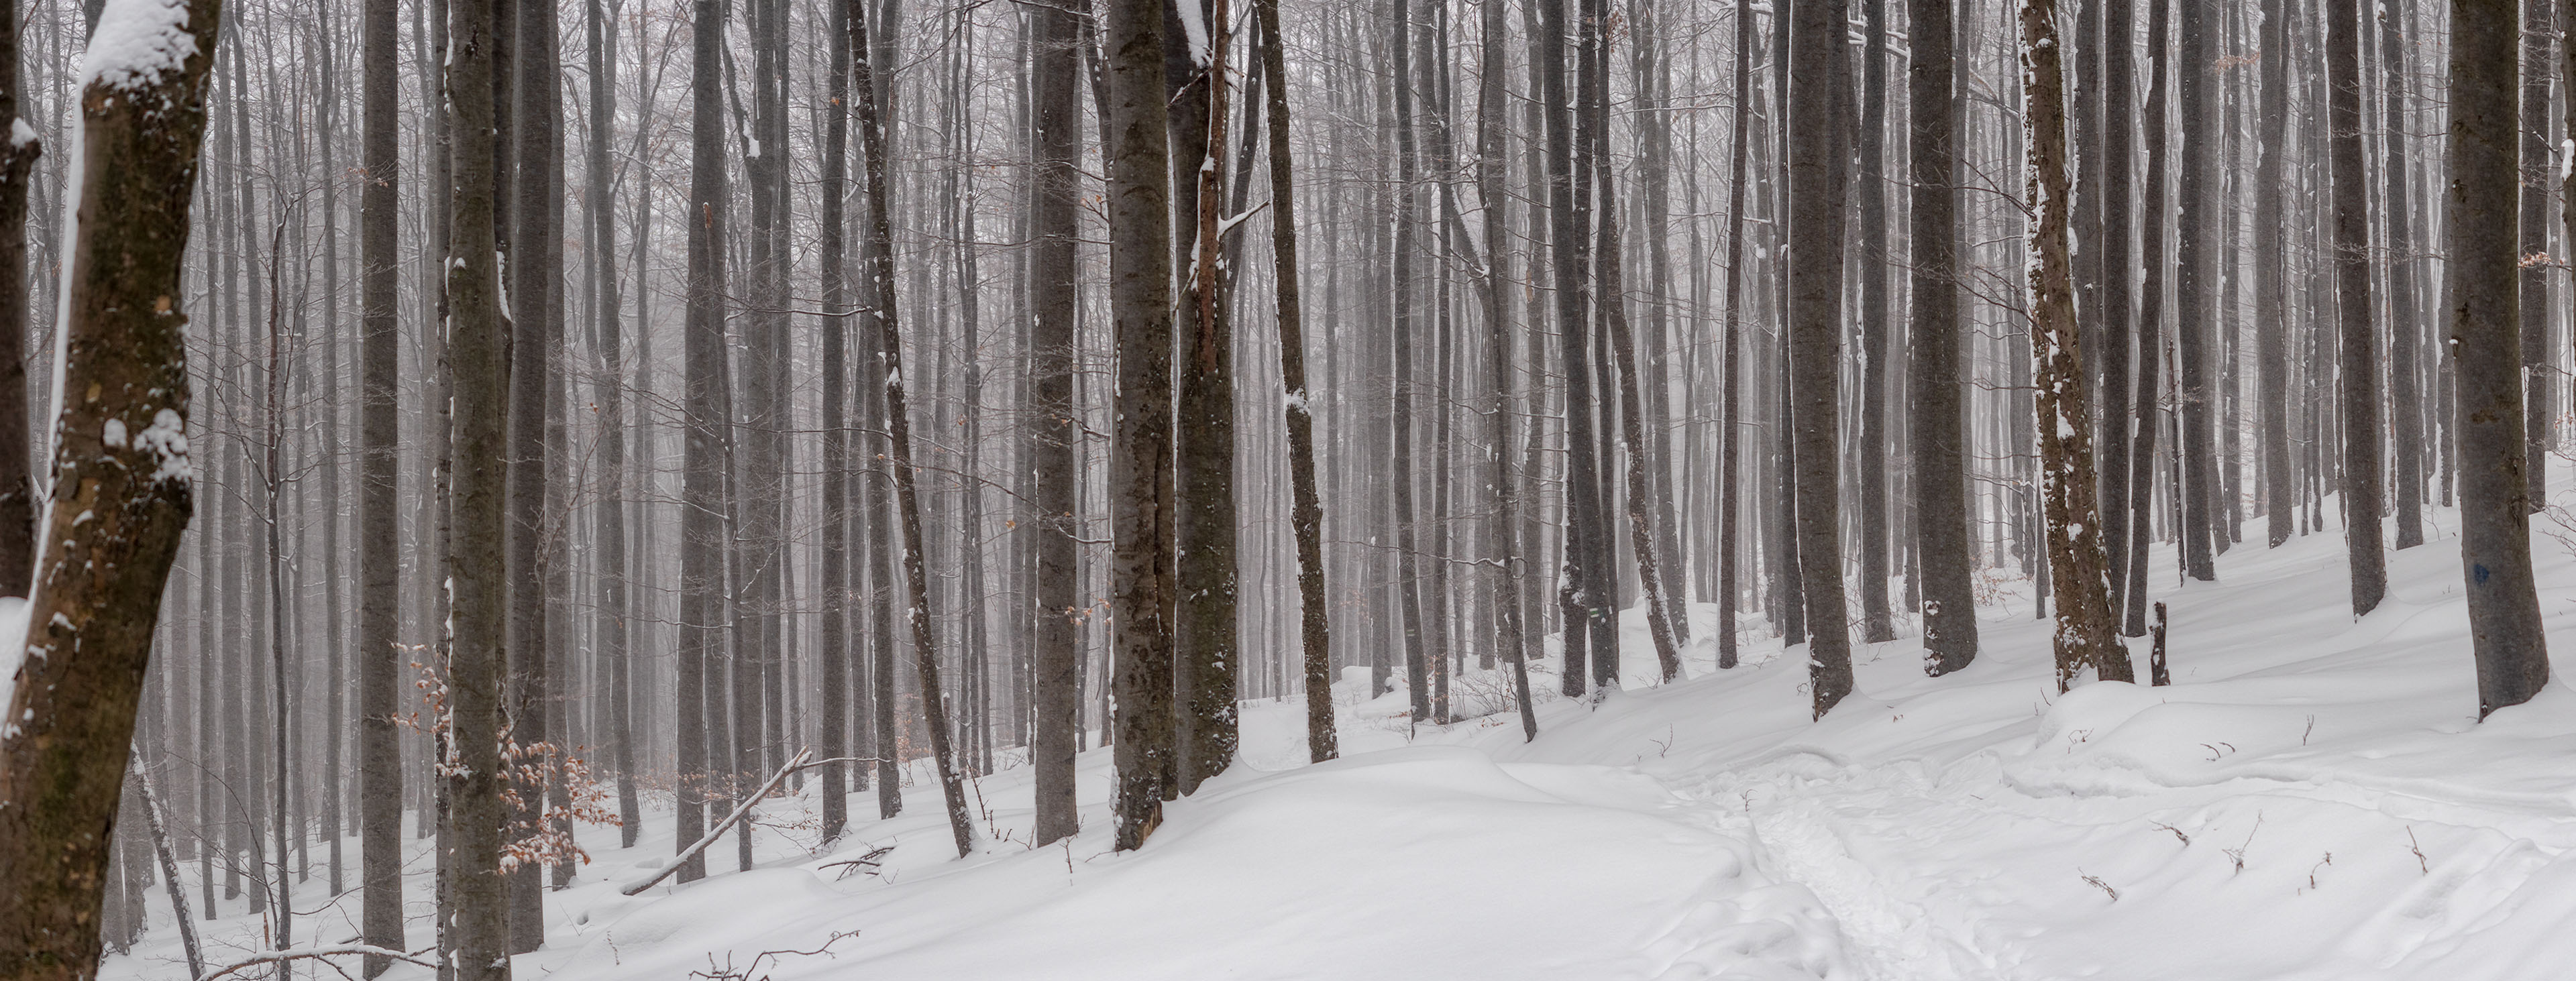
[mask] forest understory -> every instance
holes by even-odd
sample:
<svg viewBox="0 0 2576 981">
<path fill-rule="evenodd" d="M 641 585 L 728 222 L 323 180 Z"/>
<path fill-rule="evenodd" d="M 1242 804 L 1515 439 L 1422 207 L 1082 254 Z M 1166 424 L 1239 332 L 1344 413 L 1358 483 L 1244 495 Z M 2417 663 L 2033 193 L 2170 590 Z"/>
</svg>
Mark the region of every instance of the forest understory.
<svg viewBox="0 0 2576 981">
<path fill-rule="evenodd" d="M 1744 623 L 1745 663 L 1714 667 L 1714 605 L 1701 605 L 1686 680 L 1661 687 L 1642 681 L 1598 703 L 1543 696 L 1539 736 L 1525 745 L 1511 712 L 1412 727 L 1402 689 L 1367 699 L 1366 669 L 1335 686 L 1342 761 L 1306 765 L 1303 705 L 1263 699 L 1245 704 L 1241 764 L 1170 808 L 1167 824 L 1143 850 L 1112 851 L 1111 766 L 1105 750 L 1084 754 L 1078 777 L 1083 831 L 1060 844 L 1031 848 L 1030 769 L 1011 765 L 972 783 L 987 844 L 964 862 L 951 852 L 936 785 L 925 765 L 908 769 L 905 815 L 857 822 L 828 846 L 818 841 L 813 781 L 764 809 L 754 838 L 757 868 L 626 898 L 617 889 L 667 862 L 671 851 L 666 795 L 634 848 L 618 848 L 616 828 L 588 825 L 579 832 L 595 861 L 547 898 L 544 949 L 518 956 L 520 976 L 609 980 L 694 978 L 2515 979 L 2556 977 L 2576 948 L 2576 692 L 2557 686 L 2478 725 L 2456 552 L 2409 548 L 2392 556 L 2389 599 L 2356 620 L 2339 603 L 2340 534 L 2307 535 L 2273 551 L 2236 550 L 2221 583 L 2177 586 L 2170 552 L 2157 555 L 2153 590 L 2171 609 L 2172 685 L 2054 684 L 2047 621 L 2032 620 L 2028 581 L 1998 577 L 1979 612 L 1988 646 L 1969 669 L 1926 678 L 1910 638 L 1855 649 L 1858 687 L 1844 710 L 1812 722 L 1800 696 L 1808 676 L 1754 618 Z M 2576 515 L 2537 518 L 2533 543 L 2544 610 L 2576 605 Z M 132 953 L 109 958 L 104 978 L 175 979 L 187 976 L 157 891 L 149 929 Z M 295 893 L 324 936 L 354 935 L 355 897 L 329 895 L 317 879 Z M 212 962 L 254 955 L 265 928 L 254 916 L 203 925 Z M 1639 610 L 1624 622 L 1625 677 L 1654 678 L 1654 651 Z M 1498 710 L 1504 690 L 1491 672 L 1463 674 L 1461 712 Z M 2455 513 L 2432 510 L 2430 547 L 2455 534 Z M 2557 650 L 2576 650 L 2576 620 L 2552 621 Z M 429 978 L 432 972 L 398 963 L 387 977 Z M 426 882 L 426 844 L 405 859 Z"/>
</svg>

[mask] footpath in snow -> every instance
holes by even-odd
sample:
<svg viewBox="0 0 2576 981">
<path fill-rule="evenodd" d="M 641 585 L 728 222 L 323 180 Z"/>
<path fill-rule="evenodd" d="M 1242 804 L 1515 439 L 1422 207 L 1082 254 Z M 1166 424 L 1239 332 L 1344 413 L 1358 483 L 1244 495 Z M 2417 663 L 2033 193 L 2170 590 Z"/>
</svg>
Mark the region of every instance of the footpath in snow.
<svg viewBox="0 0 2576 981">
<path fill-rule="evenodd" d="M 1912 640 L 1857 648 L 1858 690 L 1821 723 L 1808 720 L 1804 665 L 1748 620 L 1745 666 L 1713 668 L 1713 606 L 1699 609 L 1687 681 L 1657 688 L 1641 619 L 1627 623 L 1624 690 L 1597 704 L 1542 697 L 1539 740 L 1524 745 L 1514 714 L 1410 728 L 1401 692 L 1366 701 L 1364 676 L 1342 686 L 1342 761 L 1306 766 L 1300 703 L 1247 705 L 1242 764 L 1180 803 L 1142 851 L 1110 851 L 1107 753 L 1082 756 L 1083 834 L 1056 847 L 1030 849 L 1026 768 L 981 778 L 972 792 L 986 846 L 956 861 L 931 780 L 915 774 L 903 817 L 861 823 L 817 853 L 810 794 L 770 805 L 755 838 L 760 867 L 622 898 L 616 890 L 670 854 L 670 817 L 654 813 L 637 848 L 619 850 L 614 828 L 583 833 L 596 862 L 548 900 L 548 943 L 517 961 L 519 976 L 558 979 L 816 978 L 1999 979 L 2504 979 L 2568 977 L 2576 955 L 2576 692 L 2562 684 L 2479 725 L 2449 512 L 2430 544 L 2391 555 L 2389 600 L 2365 620 L 2350 617 L 2340 535 L 2312 534 L 2275 550 L 2239 544 L 2219 561 L 2224 583 L 2176 587 L 2169 563 L 2155 577 L 2171 609 L 2172 686 L 2089 683 L 2061 697 L 2050 680 L 2046 627 L 2010 589 L 1983 611 L 1984 653 L 1967 671 L 1927 680 Z M 2534 544 L 2559 678 L 2576 669 L 2576 535 L 2543 518 Z M 178 978 L 186 974 L 157 892 L 154 929 L 107 977 Z M 356 895 L 333 898 L 313 883 L 297 899 L 326 941 L 351 935 Z M 255 917 L 204 923 L 216 964 L 256 945 Z M 411 855 L 413 946 L 429 942 L 425 850 Z M 873 875 L 838 865 L 891 845 Z M 733 869 L 731 845 L 711 851 L 710 869 Z M 1471 676 L 1461 692 L 1500 690 Z"/>
</svg>

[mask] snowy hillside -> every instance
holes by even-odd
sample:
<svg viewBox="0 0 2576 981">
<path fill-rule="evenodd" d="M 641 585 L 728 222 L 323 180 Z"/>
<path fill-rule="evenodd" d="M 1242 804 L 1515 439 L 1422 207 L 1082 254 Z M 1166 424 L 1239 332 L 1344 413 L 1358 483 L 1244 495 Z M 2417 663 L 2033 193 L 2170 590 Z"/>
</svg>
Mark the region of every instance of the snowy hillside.
<svg viewBox="0 0 2576 981">
<path fill-rule="evenodd" d="M 637 849 L 618 851 L 612 828 L 585 834 L 597 862 L 548 902 L 549 943 L 519 961 L 521 976 L 561 979 L 810 978 L 1876 978 L 2498 979 L 2564 977 L 2576 939 L 2576 694 L 2560 686 L 2479 726 L 2452 542 L 2392 554 L 2392 598 L 2359 623 L 2347 616 L 2340 537 L 2321 533 L 2270 552 L 2242 544 L 2221 559 L 2222 585 L 2174 589 L 2169 565 L 2157 577 L 2172 609 L 2172 687 L 2090 683 L 2060 698 L 2049 681 L 2045 631 L 2023 597 L 1985 609 L 1985 652 L 1969 671 L 1927 680 L 1905 641 L 1861 649 L 1858 693 L 1820 723 L 1807 720 L 1803 666 L 1760 643 L 1745 668 L 1713 669 L 1705 607 L 1687 683 L 1623 691 L 1599 706 L 1548 699 L 1538 740 L 1525 746 L 1510 715 L 1406 734 L 1401 693 L 1363 703 L 1345 694 L 1342 761 L 1306 767 L 1297 704 L 1249 707 L 1243 764 L 1179 804 L 1141 852 L 1109 851 L 1107 753 L 1084 756 L 1085 833 L 1062 848 L 1027 849 L 1027 770 L 1005 770 L 976 787 L 987 846 L 970 861 L 952 861 L 932 782 L 919 780 L 900 819 L 862 824 L 829 852 L 811 855 L 812 824 L 773 814 L 758 836 L 763 867 L 623 899 L 615 890 L 670 852 L 668 817 L 655 818 Z M 2536 545 L 2561 665 L 2576 651 L 2576 556 L 2546 519 Z M 153 930 L 108 977 L 183 977 L 158 893 Z M 328 941 L 349 935 L 355 899 L 336 903 L 314 882 L 298 896 Z M 241 957 L 257 924 L 240 918 L 206 925 L 212 963 Z M 1628 677 L 1652 677 L 1641 621 L 1629 623 Z M 427 903 L 414 899 L 413 945 L 428 942 Z M 843 864 L 890 845 L 874 875 Z"/>
</svg>

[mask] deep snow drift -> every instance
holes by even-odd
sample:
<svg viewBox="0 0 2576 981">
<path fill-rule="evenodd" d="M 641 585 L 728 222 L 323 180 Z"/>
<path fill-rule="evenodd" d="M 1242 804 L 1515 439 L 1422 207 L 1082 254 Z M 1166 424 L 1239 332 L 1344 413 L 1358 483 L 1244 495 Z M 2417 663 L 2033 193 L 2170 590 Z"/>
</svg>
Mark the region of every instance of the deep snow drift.
<svg viewBox="0 0 2576 981">
<path fill-rule="evenodd" d="M 1107 753 L 1083 756 L 1084 833 L 1065 846 L 1028 848 L 1028 771 L 1011 768 L 976 782 L 984 850 L 955 861 L 932 782 L 917 774 L 901 818 L 860 823 L 827 853 L 812 853 L 811 794 L 770 805 L 757 837 L 761 868 L 624 898 L 616 890 L 670 853 L 668 812 L 650 814 L 642 845 L 620 851 L 613 828 L 584 832 L 596 862 L 548 900 L 549 942 L 517 962 L 520 977 L 678 980 L 699 974 L 791 978 L 2034 978 L 2556 978 L 2576 952 L 2576 693 L 2562 684 L 2479 725 L 2450 513 L 2441 511 L 2432 543 L 2392 555 L 2390 598 L 2365 620 L 2350 617 L 2340 535 L 2328 530 L 2267 552 L 2256 538 L 2220 557 L 2222 583 L 2176 587 L 2167 551 L 2154 579 L 2172 610 L 2172 687 L 2088 683 L 2061 698 L 2050 681 L 2045 630 L 2016 584 L 1997 579 L 1978 664 L 1946 679 L 1924 679 L 1911 640 L 1857 649 L 1859 690 L 1821 723 L 1807 720 L 1804 667 L 1748 620 L 1746 667 L 1713 669 L 1713 607 L 1700 608 L 1688 682 L 1652 688 L 1653 653 L 1632 613 L 1623 690 L 1597 706 L 1543 696 L 1540 738 L 1525 746 L 1512 714 L 1407 732 L 1401 692 L 1366 702 L 1363 672 L 1342 686 L 1343 761 L 1305 767 L 1299 703 L 1247 705 L 1243 763 L 1181 803 L 1141 852 L 1109 852 Z M 2576 532 L 2545 516 L 2535 537 L 2544 606 L 2562 675 L 2576 659 Z M 159 893 L 153 930 L 109 977 L 184 977 Z M 330 898 L 317 879 L 299 892 L 299 937 L 348 938 L 356 897 Z M 256 919 L 236 916 L 205 925 L 217 965 L 255 944 Z M 410 891 L 414 948 L 431 939 L 424 878 Z M 833 866 L 891 844 L 878 873 Z M 731 844 L 710 851 L 710 869 L 733 869 Z"/>
</svg>

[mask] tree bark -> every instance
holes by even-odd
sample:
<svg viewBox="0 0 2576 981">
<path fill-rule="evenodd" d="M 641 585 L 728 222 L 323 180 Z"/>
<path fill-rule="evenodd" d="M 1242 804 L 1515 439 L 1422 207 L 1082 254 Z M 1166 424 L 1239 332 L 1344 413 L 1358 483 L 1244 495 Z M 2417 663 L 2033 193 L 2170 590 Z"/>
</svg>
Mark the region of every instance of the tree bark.
<svg viewBox="0 0 2576 981">
<path fill-rule="evenodd" d="M 362 11 L 364 86 L 362 117 L 360 396 L 361 462 L 356 516 L 361 581 L 357 633 L 357 737 L 362 899 L 360 939 L 378 948 L 403 949 L 401 824 L 403 776 L 395 716 L 400 709 L 405 652 L 399 647 L 400 569 L 398 462 L 400 435 L 398 392 L 399 183 L 397 47 L 397 4 L 392 0 L 367 0 Z M 387 958 L 367 957 L 361 968 L 371 978 L 391 967 Z"/>
<path fill-rule="evenodd" d="M 54 428 L 53 488 L 34 591 L 28 603 L 26 649 L 5 700 L 7 725 L 0 733 L 0 836 L 0 978 L 67 979 L 94 976 L 101 949 L 99 917 L 115 820 L 167 574 L 192 511 L 194 475 L 185 436 L 190 395 L 180 281 L 205 120 L 205 89 L 221 9 L 218 0 L 192 0 L 173 18 L 140 10 L 140 0 L 122 0 L 119 45 L 96 49 L 82 72 L 79 195 L 68 260 L 60 364 L 65 391 L 97 393 L 66 402 Z M 117 58 L 113 51 L 186 51 L 177 61 Z"/>
<path fill-rule="evenodd" d="M 26 230 L 29 192 L 42 146 L 35 129 L 21 119 L 20 37 L 23 27 L 16 4 L 0 11 L 0 122 L 12 127 L 8 138 L 0 141 L 0 329 L 0 386 L 0 596 L 27 596 L 35 560 L 35 486 L 29 442 L 30 424 L 27 387 L 26 330 L 29 324 L 29 289 Z"/>
<path fill-rule="evenodd" d="M 1073 378 L 1077 342 L 1079 197 L 1081 35 L 1077 18 L 1088 14 L 1088 6 L 1031 8 L 1032 106 L 1035 191 L 1031 197 L 1031 399 L 1030 470 L 1033 489 L 1036 607 L 1031 686 L 1034 706 L 1030 746 L 1036 786 L 1035 841 L 1042 846 L 1073 834 L 1078 828 L 1075 788 L 1076 755 L 1081 736 L 1082 622 L 1085 618 L 1079 573 L 1080 481 L 1074 457 L 1081 440 L 1081 407 L 1074 401 Z"/>
<path fill-rule="evenodd" d="M 961 858 L 971 853 L 975 839 L 952 749 L 945 695 L 941 686 L 939 653 L 924 564 L 924 538 L 906 401 L 893 270 L 885 125 L 885 94 L 873 84 L 873 65 L 860 63 L 858 118 L 870 211 L 866 233 L 873 241 L 865 273 L 873 282 L 877 307 L 874 318 L 885 377 L 883 397 L 892 472 L 902 533 L 902 559 L 920 697 L 934 763 L 953 836 Z M 864 50 L 871 35 L 871 18 L 863 11 L 856 11 L 853 42 Z"/>
<path fill-rule="evenodd" d="M 688 230 L 683 333 L 684 414 L 675 735 L 678 800 L 675 843 L 702 837 L 719 761 L 708 739 L 722 719 L 721 705 L 708 690 L 715 673 L 710 656 L 720 648 L 716 632 L 723 618 L 723 429 L 727 420 L 720 408 L 725 376 L 723 296 L 727 200 L 718 81 L 725 20 L 717 0 L 694 0 L 692 17 L 691 138 L 688 196 L 681 218 Z M 680 881 L 692 881 L 705 875 L 703 853 L 681 859 Z"/>
<path fill-rule="evenodd" d="M 496 164 L 495 46 L 501 41 L 500 0 L 454 0 L 446 73 L 453 156 L 447 287 L 453 415 L 450 542 L 452 648 L 449 667 L 447 900 L 441 911 L 452 947 L 455 981 L 508 981 L 510 970 L 505 882 L 502 877 L 501 730 L 507 595 L 502 537 L 506 513 L 507 394 L 510 388 L 509 329 L 502 305 L 495 208 L 501 182 Z"/>
<path fill-rule="evenodd" d="M 1171 532 L 1173 496 L 1170 368 L 1173 318 L 1170 284 L 1170 195 L 1163 67 L 1162 5 L 1154 0 L 1108 0 L 1103 48 L 1106 62 L 1112 320 L 1118 359 L 1110 480 L 1116 760 L 1116 848 L 1137 849 L 1160 823 L 1163 769 L 1172 750 Z"/>
<path fill-rule="evenodd" d="M 2451 0 L 2448 165 L 2451 195 L 2444 213 L 2458 443 L 2462 565 L 2480 698 L 2479 717 L 2531 700 L 2549 680 L 2549 665 L 2532 568 L 2529 535 L 2532 490 L 2526 471 L 2517 241 L 2504 231 L 2517 226 L 2522 175 L 2516 157 L 2522 137 L 2516 97 L 2520 69 L 2516 5 L 2510 0 Z"/>
<path fill-rule="evenodd" d="M 1336 677 L 1332 664 L 1328 589 L 1322 545 L 1322 512 L 1316 472 L 1312 414 L 1306 376 L 1291 132 L 1278 0 L 1254 0 L 1260 46 L 1259 56 L 1266 86 L 1275 293 L 1292 495 L 1291 521 L 1296 547 L 1301 617 L 1302 661 L 1310 761 L 1323 762 L 1339 755 L 1331 686 Z M 1509 481 L 1503 481 L 1503 522 L 1510 525 Z M 1519 676 L 1524 706 L 1528 703 L 1525 672 Z"/>
<path fill-rule="evenodd" d="M 1803 558 L 1800 581 L 1809 633 L 1808 663 L 1814 716 L 1820 719 L 1853 689 L 1837 495 L 1840 481 L 1838 434 L 1842 318 L 1845 194 L 1849 185 L 1849 160 L 1841 139 L 1850 116 L 1850 83 L 1845 45 L 1847 0 L 1816 0 L 1795 6 L 1788 56 L 1796 83 L 1789 93 L 1790 211 L 1789 401 L 1796 420 L 1793 431 L 1797 553 Z"/>
<path fill-rule="evenodd" d="M 2352 605 L 2356 616 L 2366 615 L 2378 605 L 2387 589 L 2381 522 L 2383 499 L 2379 372 L 2379 356 L 2370 283 L 2370 251 L 2367 176 L 2363 168 L 2359 9 L 2357 0 L 2328 0 L 2326 7 L 2326 71 L 2328 76 L 2332 226 L 2340 339 L 2339 392 L 2344 454 L 2341 469 Z"/>
<path fill-rule="evenodd" d="M 2035 363 L 2035 401 L 2049 574 L 2056 599 L 2053 646 L 2060 692 L 2081 667 L 2093 666 L 2102 680 L 2132 681 L 2127 651 L 2115 638 L 2116 617 L 2109 605 L 2106 559 L 2101 536 L 2084 367 L 2075 313 L 2070 252 L 2070 213 L 2074 205 L 2069 171 L 2062 47 L 2055 25 L 2055 0 L 2030 0 L 2021 7 L 2022 63 L 2025 86 L 2027 199 L 2032 205 L 2029 275 L 2032 347 Z"/>
<path fill-rule="evenodd" d="M 1912 57 L 1909 69 L 1910 118 L 1912 287 L 1909 416 L 1914 522 L 1921 589 L 1926 672 L 1935 677 L 1959 670 L 1975 660 L 1979 641 L 1971 576 L 1973 559 L 1966 494 L 1967 443 L 1963 431 L 1957 211 L 1957 134 L 1952 0 L 1916 0 L 1908 9 Z"/>
<path fill-rule="evenodd" d="M 2521 180 L 2518 250 L 2525 265 L 2519 273 L 2520 344 L 2523 363 L 2525 426 L 2524 478 L 2528 486 L 2522 504 L 2533 514 L 2547 506 L 2546 474 L 2557 408 L 2552 394 L 2556 365 L 2551 338 L 2550 282 L 2554 274 L 2545 260 L 2548 244 L 2548 170 L 2552 165 L 2549 123 L 2554 2 L 2529 0 L 2522 5 L 2520 157 Z"/>
</svg>

